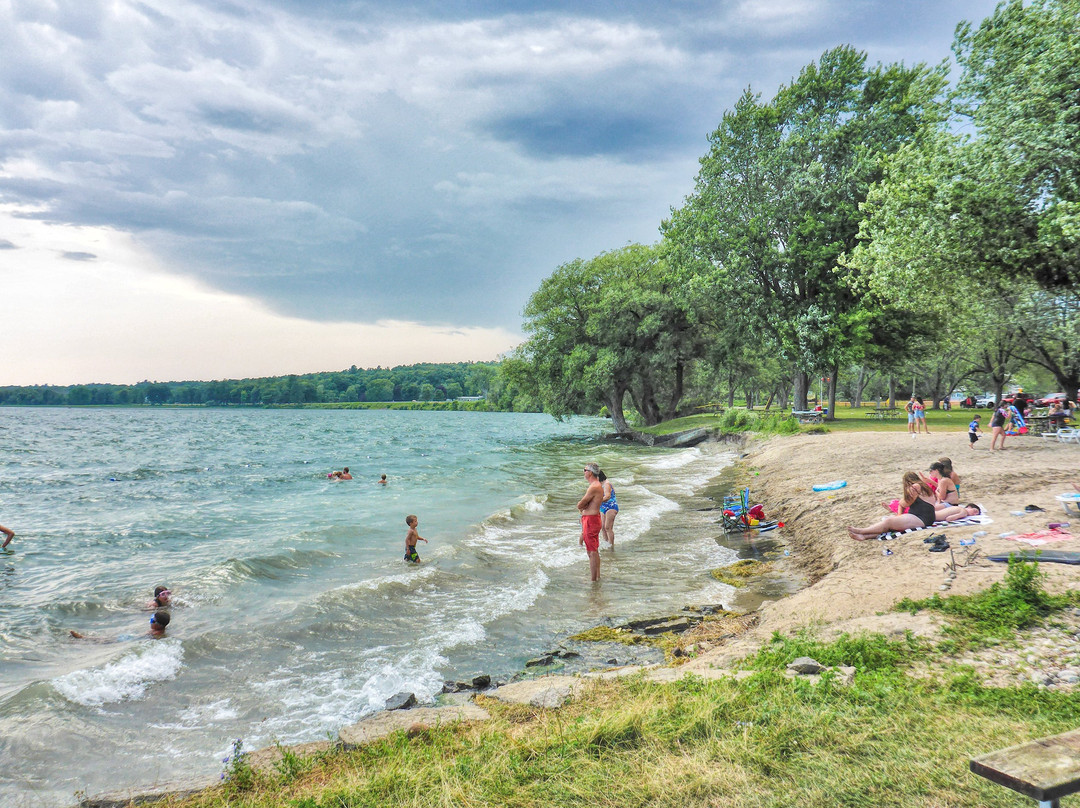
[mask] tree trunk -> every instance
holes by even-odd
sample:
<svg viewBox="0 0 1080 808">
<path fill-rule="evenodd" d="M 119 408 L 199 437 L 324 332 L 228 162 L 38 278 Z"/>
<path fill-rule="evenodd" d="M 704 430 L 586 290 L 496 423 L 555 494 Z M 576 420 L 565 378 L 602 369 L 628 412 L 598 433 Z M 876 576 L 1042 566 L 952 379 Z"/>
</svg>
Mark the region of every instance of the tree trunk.
<svg viewBox="0 0 1080 808">
<path fill-rule="evenodd" d="M 888 408 L 896 408 L 896 388 L 895 386 L 896 382 L 894 376 L 890 375 L 888 381 Z"/>
<path fill-rule="evenodd" d="M 617 388 L 608 395 L 608 408 L 616 433 L 620 434 L 628 434 L 630 430 L 625 419 L 623 407 L 623 401 L 625 390 L 621 387 L 615 387 Z"/>
<path fill-rule="evenodd" d="M 795 369 L 794 374 L 794 389 L 793 398 L 794 408 L 798 410 L 808 410 L 808 397 L 809 377 L 807 373 L 799 369 Z"/>
<path fill-rule="evenodd" d="M 828 386 L 828 414 L 826 420 L 830 421 L 835 420 L 836 410 L 837 369 L 837 367 L 831 368 Z"/>
<path fill-rule="evenodd" d="M 862 396 L 868 380 L 868 375 L 865 366 L 859 366 L 854 382 L 852 407 L 862 407 Z"/>
<path fill-rule="evenodd" d="M 764 408 L 767 412 L 770 408 L 775 394 L 775 389 L 770 394 Z"/>
</svg>

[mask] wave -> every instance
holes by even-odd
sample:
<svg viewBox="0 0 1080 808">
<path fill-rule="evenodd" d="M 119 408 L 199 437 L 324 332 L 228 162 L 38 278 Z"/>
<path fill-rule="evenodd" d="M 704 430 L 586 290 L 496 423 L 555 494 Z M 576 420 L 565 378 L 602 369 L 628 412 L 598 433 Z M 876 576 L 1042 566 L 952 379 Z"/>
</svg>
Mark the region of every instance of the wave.
<svg viewBox="0 0 1080 808">
<path fill-rule="evenodd" d="M 180 640 L 161 639 L 147 642 L 102 667 L 75 671 L 53 679 L 50 683 L 54 689 L 69 701 L 85 706 L 97 707 L 107 704 L 141 699 L 152 684 L 174 679 L 182 666 L 184 653 Z"/>
<path fill-rule="evenodd" d="M 325 560 L 340 558 L 340 553 L 324 550 L 298 550 L 290 548 L 286 551 L 274 554 L 243 559 L 239 558 L 232 558 L 218 564 L 208 572 L 206 577 L 230 583 L 251 580 L 278 580 L 297 570 L 310 568 Z"/>
</svg>

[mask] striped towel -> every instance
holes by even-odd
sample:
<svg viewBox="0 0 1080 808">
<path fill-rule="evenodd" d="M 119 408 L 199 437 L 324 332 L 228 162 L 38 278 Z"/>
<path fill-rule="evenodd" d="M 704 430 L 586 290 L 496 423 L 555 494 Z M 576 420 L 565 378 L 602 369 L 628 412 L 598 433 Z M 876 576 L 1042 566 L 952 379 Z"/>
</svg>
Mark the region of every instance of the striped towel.
<svg viewBox="0 0 1080 808">
<path fill-rule="evenodd" d="M 959 526 L 973 526 L 991 524 L 993 520 L 984 511 L 978 515 L 965 518 L 953 521 L 946 521 L 936 522 L 929 526 L 913 528 L 901 531 L 887 532 L 880 534 L 877 538 L 881 541 L 890 540 L 906 534 L 928 529 L 937 530 Z"/>
</svg>

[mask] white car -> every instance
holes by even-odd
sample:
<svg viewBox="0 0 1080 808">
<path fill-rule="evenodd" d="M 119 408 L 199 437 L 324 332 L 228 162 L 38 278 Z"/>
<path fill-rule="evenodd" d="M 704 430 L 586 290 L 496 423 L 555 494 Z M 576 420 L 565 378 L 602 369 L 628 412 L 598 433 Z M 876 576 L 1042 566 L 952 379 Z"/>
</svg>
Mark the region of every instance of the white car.
<svg viewBox="0 0 1080 808">
<path fill-rule="evenodd" d="M 978 408 L 993 408 L 997 402 L 993 396 L 982 395 L 975 398 L 975 406 Z"/>
</svg>

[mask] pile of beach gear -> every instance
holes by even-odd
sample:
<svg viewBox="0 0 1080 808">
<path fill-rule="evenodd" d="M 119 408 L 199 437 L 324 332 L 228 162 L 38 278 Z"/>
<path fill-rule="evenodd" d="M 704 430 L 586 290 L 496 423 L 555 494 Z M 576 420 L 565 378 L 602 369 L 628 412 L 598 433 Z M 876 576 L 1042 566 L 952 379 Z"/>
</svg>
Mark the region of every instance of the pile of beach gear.
<svg viewBox="0 0 1080 808">
<path fill-rule="evenodd" d="M 722 506 L 722 523 L 726 532 L 743 532 L 748 531 L 767 532 L 784 526 L 781 521 L 766 519 L 764 505 L 760 504 L 750 504 L 750 492 L 748 487 L 740 491 L 724 496 Z"/>
</svg>

